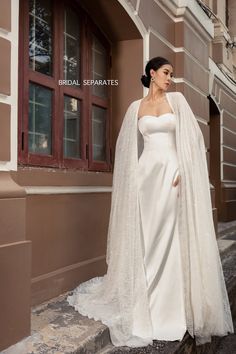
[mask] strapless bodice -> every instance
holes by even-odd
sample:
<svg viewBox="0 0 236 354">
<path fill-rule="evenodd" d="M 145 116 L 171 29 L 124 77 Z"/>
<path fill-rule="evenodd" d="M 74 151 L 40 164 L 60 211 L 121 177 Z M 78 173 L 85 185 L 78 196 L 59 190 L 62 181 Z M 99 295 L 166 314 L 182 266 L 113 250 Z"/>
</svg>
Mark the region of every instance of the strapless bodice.
<svg viewBox="0 0 236 354">
<path fill-rule="evenodd" d="M 138 126 L 139 130 L 143 136 L 144 142 L 144 150 L 149 149 L 156 149 L 161 150 L 165 149 L 176 150 L 176 139 L 175 135 L 176 125 L 176 117 L 174 113 L 165 113 L 157 117 L 152 115 L 146 115 L 138 119 Z"/>
</svg>

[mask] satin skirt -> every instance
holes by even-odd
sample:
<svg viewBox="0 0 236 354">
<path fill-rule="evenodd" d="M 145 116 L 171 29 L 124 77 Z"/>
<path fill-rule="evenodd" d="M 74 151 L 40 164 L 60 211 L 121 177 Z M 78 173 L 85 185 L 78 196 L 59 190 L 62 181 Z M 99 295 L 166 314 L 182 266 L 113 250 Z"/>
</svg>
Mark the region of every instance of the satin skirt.
<svg viewBox="0 0 236 354">
<path fill-rule="evenodd" d="M 163 153 L 158 154 L 155 148 L 146 148 L 143 152 L 139 159 L 139 200 L 142 240 L 143 246 L 143 258 L 146 275 L 150 313 L 153 330 L 153 339 L 170 341 L 177 340 L 181 341 L 186 331 L 186 325 L 184 301 L 183 273 L 181 260 L 180 243 L 178 228 L 178 212 L 179 202 L 178 191 L 179 185 L 175 186 L 171 185 L 178 175 L 178 162 L 175 150 L 167 151 L 164 148 Z M 139 336 L 142 330 L 139 322 Z"/>
</svg>

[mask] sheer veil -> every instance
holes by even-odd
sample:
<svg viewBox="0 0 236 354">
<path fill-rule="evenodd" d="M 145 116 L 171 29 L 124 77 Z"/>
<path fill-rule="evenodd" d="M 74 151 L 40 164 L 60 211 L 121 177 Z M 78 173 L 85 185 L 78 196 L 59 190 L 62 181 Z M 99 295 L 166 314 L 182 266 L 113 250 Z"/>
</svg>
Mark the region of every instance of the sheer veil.
<svg viewBox="0 0 236 354">
<path fill-rule="evenodd" d="M 108 267 L 107 272 L 104 276 L 93 278 L 79 285 L 68 298 L 68 302 L 83 315 L 100 320 L 109 327 L 112 343 L 116 346 L 124 346 L 137 347 L 152 344 L 152 330 L 147 291 L 147 287 L 143 262 L 143 246 L 141 237 L 137 182 L 138 160 L 143 148 L 142 137 L 138 129 L 137 118 L 138 111 L 141 100 L 137 100 L 130 105 L 125 115 L 116 144 L 110 217 L 108 231 L 106 260 Z M 196 343 L 201 344 L 211 341 L 211 336 L 216 335 L 221 336 L 234 332 L 230 308 L 214 229 L 208 172 L 206 159 L 204 139 L 196 119 L 184 96 L 179 92 L 168 92 L 166 96 L 171 107 L 176 116 L 176 142 L 179 165 L 179 172 L 181 177 L 180 190 L 179 227 L 184 280 L 185 308 L 186 313 L 187 329 L 190 335 L 196 338 Z M 139 330 L 142 323 L 142 338 Z M 146 330 L 145 337 L 143 333 L 144 324 Z"/>
</svg>

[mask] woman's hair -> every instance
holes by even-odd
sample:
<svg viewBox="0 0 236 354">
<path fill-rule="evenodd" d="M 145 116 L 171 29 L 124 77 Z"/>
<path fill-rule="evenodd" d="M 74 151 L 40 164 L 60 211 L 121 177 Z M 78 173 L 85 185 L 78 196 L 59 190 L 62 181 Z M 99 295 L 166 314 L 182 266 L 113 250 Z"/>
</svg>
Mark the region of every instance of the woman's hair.
<svg viewBox="0 0 236 354">
<path fill-rule="evenodd" d="M 150 59 L 148 63 L 146 64 L 145 71 L 146 75 L 142 75 L 141 80 L 142 84 L 146 87 L 149 88 L 151 79 L 150 70 L 152 69 L 155 71 L 159 69 L 162 66 L 166 64 L 172 65 L 166 58 L 160 57 L 155 57 L 151 59 Z"/>
</svg>

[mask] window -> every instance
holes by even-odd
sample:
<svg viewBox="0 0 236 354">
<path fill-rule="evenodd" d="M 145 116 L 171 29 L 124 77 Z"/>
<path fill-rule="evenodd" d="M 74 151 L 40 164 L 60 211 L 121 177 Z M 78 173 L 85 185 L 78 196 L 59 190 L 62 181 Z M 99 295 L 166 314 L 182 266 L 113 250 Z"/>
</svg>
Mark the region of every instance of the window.
<svg viewBox="0 0 236 354">
<path fill-rule="evenodd" d="M 83 10 L 70 1 L 40 0 L 22 0 L 20 4 L 20 44 L 19 53 L 20 57 L 19 76 L 19 163 L 24 165 L 66 168 L 76 168 L 85 170 L 104 171 L 111 171 L 110 114 L 110 87 L 103 84 L 91 85 L 91 80 L 110 80 L 110 46 L 108 41 Z"/>
</svg>

